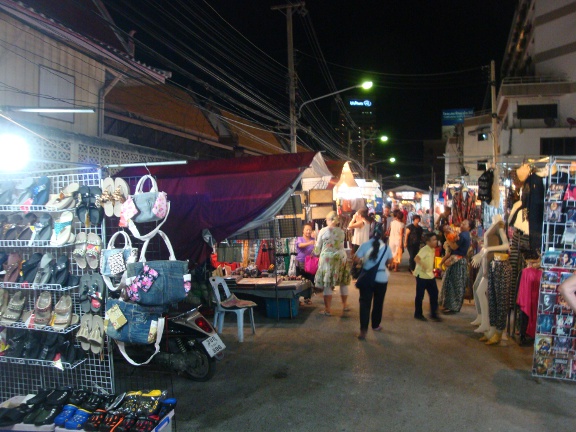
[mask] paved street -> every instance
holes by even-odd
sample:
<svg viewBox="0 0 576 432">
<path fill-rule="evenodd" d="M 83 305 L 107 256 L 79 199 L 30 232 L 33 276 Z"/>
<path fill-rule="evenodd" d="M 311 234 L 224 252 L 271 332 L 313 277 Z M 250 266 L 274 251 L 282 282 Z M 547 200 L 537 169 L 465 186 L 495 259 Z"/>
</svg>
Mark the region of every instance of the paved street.
<svg viewBox="0 0 576 432">
<path fill-rule="evenodd" d="M 316 294 L 312 305 L 301 307 L 297 319 L 277 321 L 256 313 L 257 335 L 247 330 L 244 343 L 238 343 L 232 315 L 227 319 L 222 337 L 228 347 L 224 361 L 219 362 L 216 376 L 208 383 L 196 383 L 174 378 L 174 392 L 179 401 L 177 411 L 179 431 L 520 431 L 567 430 L 574 427 L 576 387 L 574 383 L 537 379 L 531 377 L 532 348 L 519 346 L 512 341 L 504 341 L 498 346 L 485 346 L 469 324 L 475 316 L 475 306 L 466 303 L 461 314 L 445 317 L 443 323 L 421 322 L 413 320 L 414 282 L 412 276 L 405 271 L 392 274 L 385 302 L 382 333 L 369 332 L 365 342 L 357 341 L 358 321 L 357 289 L 351 289 L 353 310 L 342 318 L 339 298 L 334 296 L 333 317 L 321 317 L 322 297 Z"/>
</svg>

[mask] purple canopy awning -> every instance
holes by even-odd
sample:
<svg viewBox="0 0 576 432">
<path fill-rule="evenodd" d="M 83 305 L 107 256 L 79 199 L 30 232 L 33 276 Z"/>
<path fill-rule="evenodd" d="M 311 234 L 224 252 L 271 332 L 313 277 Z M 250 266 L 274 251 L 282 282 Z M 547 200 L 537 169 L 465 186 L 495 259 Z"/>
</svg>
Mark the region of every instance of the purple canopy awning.
<svg viewBox="0 0 576 432">
<path fill-rule="evenodd" d="M 127 178 L 138 177 L 150 173 L 156 178 L 160 191 L 166 192 L 171 203 L 171 209 L 168 219 L 161 229 L 169 236 L 178 259 L 188 259 L 193 263 L 203 262 L 210 254 L 210 249 L 202 237 L 202 230 L 208 229 L 216 241 L 222 241 L 263 214 L 269 207 L 283 197 L 288 198 L 287 192 L 295 183 L 310 164 L 315 156 L 314 152 L 205 161 L 190 161 L 185 165 L 158 166 L 127 168 L 118 173 L 119 177 Z"/>
</svg>

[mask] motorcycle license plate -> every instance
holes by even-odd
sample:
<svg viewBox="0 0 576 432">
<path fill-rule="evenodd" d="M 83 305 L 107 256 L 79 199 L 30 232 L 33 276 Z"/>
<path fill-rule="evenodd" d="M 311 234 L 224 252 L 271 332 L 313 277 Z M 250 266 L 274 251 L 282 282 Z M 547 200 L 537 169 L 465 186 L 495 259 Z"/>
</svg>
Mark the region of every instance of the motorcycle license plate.
<svg viewBox="0 0 576 432">
<path fill-rule="evenodd" d="M 217 354 L 222 351 L 226 348 L 220 337 L 217 335 L 213 335 L 207 339 L 202 342 L 203 345 L 210 356 L 213 357 Z"/>
</svg>

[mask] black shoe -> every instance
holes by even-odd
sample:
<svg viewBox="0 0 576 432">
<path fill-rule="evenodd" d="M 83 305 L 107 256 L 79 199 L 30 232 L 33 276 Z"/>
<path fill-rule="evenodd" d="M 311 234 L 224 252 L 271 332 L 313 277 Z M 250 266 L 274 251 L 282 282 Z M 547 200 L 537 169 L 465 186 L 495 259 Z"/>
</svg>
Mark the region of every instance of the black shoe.
<svg viewBox="0 0 576 432">
<path fill-rule="evenodd" d="M 458 313 L 457 311 L 454 311 L 446 309 L 447 310 L 443 310 L 442 313 L 446 315 L 450 315 Z"/>
<path fill-rule="evenodd" d="M 431 320 L 435 322 L 442 322 L 442 320 L 439 316 L 435 315 L 431 315 L 430 317 L 430 321 Z"/>
<path fill-rule="evenodd" d="M 414 319 L 425 322 L 428 321 L 423 315 L 418 315 L 413 317 L 416 318 Z"/>
</svg>

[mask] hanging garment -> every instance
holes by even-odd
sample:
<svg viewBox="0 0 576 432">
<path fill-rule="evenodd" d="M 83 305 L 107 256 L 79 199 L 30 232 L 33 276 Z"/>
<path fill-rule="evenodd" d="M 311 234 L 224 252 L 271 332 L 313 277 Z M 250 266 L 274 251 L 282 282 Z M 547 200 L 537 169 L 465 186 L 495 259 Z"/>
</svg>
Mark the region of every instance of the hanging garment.
<svg viewBox="0 0 576 432">
<path fill-rule="evenodd" d="M 526 335 L 534 338 L 535 336 L 539 290 L 541 275 L 542 277 L 542 270 L 528 267 L 521 272 L 520 281 L 518 292 L 517 303 L 522 311 L 528 316 L 528 325 L 526 331 Z"/>
<path fill-rule="evenodd" d="M 494 179 L 494 173 L 492 169 L 486 171 L 479 177 L 478 182 L 478 199 L 481 201 L 488 202 L 492 201 L 492 186 Z"/>
<path fill-rule="evenodd" d="M 489 308 L 490 326 L 494 326 L 499 331 L 504 331 L 506 327 L 506 323 L 509 306 L 509 298 L 511 290 L 512 280 L 512 267 L 508 261 L 499 261 L 493 260 L 490 264 L 488 279 L 488 294 Z"/>
<path fill-rule="evenodd" d="M 268 251 L 268 244 L 266 240 L 262 240 L 256 261 L 256 267 L 261 271 L 268 271 L 270 264 L 270 259 Z"/>
<path fill-rule="evenodd" d="M 459 312 L 463 303 L 465 290 L 468 279 L 468 268 L 467 259 L 463 258 L 452 265 L 447 269 L 444 277 L 440 299 L 440 305 L 449 310 L 455 312 Z"/>
<path fill-rule="evenodd" d="M 535 174 L 531 174 L 524 184 L 522 192 L 523 213 L 523 217 L 528 218 L 529 224 L 530 248 L 538 251 L 541 247 L 541 243 L 544 208 L 544 200 L 545 190 L 543 180 L 542 178 Z"/>
</svg>

